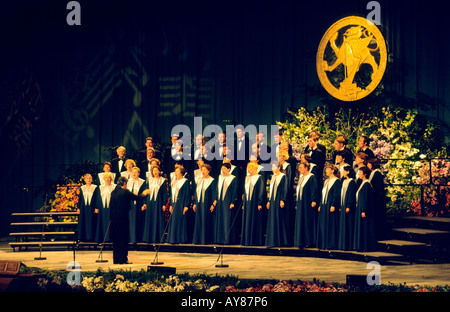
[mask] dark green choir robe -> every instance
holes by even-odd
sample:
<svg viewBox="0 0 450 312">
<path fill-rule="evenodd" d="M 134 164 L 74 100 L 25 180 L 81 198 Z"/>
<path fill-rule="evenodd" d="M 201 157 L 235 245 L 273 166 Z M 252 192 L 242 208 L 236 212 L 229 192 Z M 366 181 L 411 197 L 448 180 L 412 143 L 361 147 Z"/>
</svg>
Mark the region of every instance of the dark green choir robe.
<svg viewBox="0 0 450 312">
<path fill-rule="evenodd" d="M 325 181 L 322 191 L 322 198 L 318 215 L 316 247 L 320 249 L 336 249 L 338 240 L 338 226 L 339 218 L 338 220 L 339 213 L 341 189 L 342 182 L 337 178 L 332 178 Z M 335 212 L 330 212 L 331 206 L 335 206 Z"/>
<path fill-rule="evenodd" d="M 369 180 L 363 181 L 356 194 L 355 224 L 354 242 L 353 249 L 359 251 L 375 251 L 377 242 L 375 233 L 374 224 L 373 197 L 373 192 L 371 184 Z M 365 211 L 366 218 L 362 218 L 360 214 Z"/>
<path fill-rule="evenodd" d="M 129 211 L 129 243 L 135 243 L 142 240 L 142 227 L 143 225 L 142 219 L 143 212 L 142 214 L 141 208 L 143 204 L 143 199 L 139 199 L 131 201 L 131 207 Z M 127 185 L 127 189 L 131 191 L 133 194 L 138 195 L 142 193 L 145 189 L 146 185 L 144 180 L 138 177 L 138 180 L 129 179 Z"/>
<path fill-rule="evenodd" d="M 171 183 L 170 192 L 170 206 L 172 206 L 173 210 L 169 220 L 168 229 L 167 242 L 173 244 L 183 243 L 187 243 L 188 239 L 186 223 L 186 217 L 183 213 L 184 207 L 189 207 L 191 200 L 191 195 L 189 181 L 185 178 L 179 180 L 175 180 Z"/>
<path fill-rule="evenodd" d="M 231 227 L 239 208 L 237 205 L 238 200 L 237 195 L 238 180 L 234 175 L 230 175 L 227 177 L 219 175 L 217 186 L 217 202 L 215 214 L 215 219 L 214 223 L 215 227 L 214 232 L 214 243 L 221 244 L 235 244 L 237 240 L 236 222 L 231 229 Z M 231 204 L 235 204 L 234 208 L 230 209 Z"/>
<path fill-rule="evenodd" d="M 108 186 L 104 185 L 99 185 L 99 190 L 97 198 L 97 203 L 96 207 L 99 211 L 97 217 L 97 225 L 95 235 L 95 240 L 99 243 L 110 241 L 109 236 L 109 230 L 108 228 L 110 220 L 110 209 L 109 205 L 110 203 L 111 193 L 116 187 L 115 183 Z"/>
<path fill-rule="evenodd" d="M 271 180 L 269 198 L 269 205 L 267 222 L 266 233 L 266 238 L 265 245 L 268 247 L 272 247 L 287 246 L 289 242 L 288 232 L 289 224 L 289 214 L 288 207 L 286 202 L 287 198 L 287 178 L 285 174 L 281 173 L 278 175 L 273 174 Z M 280 202 L 282 200 L 286 205 L 281 209 Z M 263 207 L 264 210 L 267 207 Z"/>
<path fill-rule="evenodd" d="M 167 189 L 168 185 L 166 180 L 163 176 L 158 178 L 151 178 L 147 179 L 147 187 L 151 192 L 145 199 L 145 203 L 147 206 L 145 213 L 142 241 L 152 243 L 158 243 L 162 242 L 165 227 L 164 218 L 165 213 L 163 212 L 162 208 L 167 202 Z"/>
<path fill-rule="evenodd" d="M 320 193 L 317 180 L 314 174 L 310 173 L 304 177 L 300 177 L 296 190 L 295 198 L 296 200 L 296 209 L 294 235 L 294 246 L 301 247 L 314 247 L 316 242 L 318 208 L 320 204 Z M 315 207 L 310 206 L 313 202 L 317 203 Z"/>
<path fill-rule="evenodd" d="M 338 249 L 345 250 L 353 250 L 354 229 L 357 187 L 354 179 L 348 178 L 342 181 L 341 202 L 339 214 L 339 230 Z M 351 210 L 346 214 L 346 208 Z"/>
<path fill-rule="evenodd" d="M 384 177 L 379 169 L 375 169 L 375 170 L 371 172 L 369 179 L 373 189 L 373 200 L 374 220 L 374 224 L 376 235 L 378 240 L 383 239 L 384 234 L 386 231 L 386 192 L 384 182 Z"/>
<path fill-rule="evenodd" d="M 260 246 L 264 244 L 263 236 L 264 234 L 262 215 L 262 211 L 258 210 L 258 205 L 262 206 L 265 192 L 264 193 L 265 186 L 260 175 L 257 174 L 253 176 L 247 176 L 245 180 L 244 189 L 243 209 L 241 233 L 241 245 L 248 246 Z"/>
<path fill-rule="evenodd" d="M 195 244 L 211 244 L 213 240 L 214 219 L 215 211 L 211 212 L 210 209 L 217 196 L 217 187 L 216 180 L 210 176 L 211 177 L 199 179 L 194 194 L 194 203 L 196 207 L 194 229 L 192 242 Z"/>
<path fill-rule="evenodd" d="M 77 227 L 78 233 L 78 239 L 81 241 L 93 241 L 95 237 L 95 233 L 96 217 L 94 211 L 96 207 L 98 194 L 98 188 L 96 184 L 92 184 L 89 189 L 86 185 L 80 186 L 80 193 L 78 202 L 77 207 L 80 211 L 78 218 L 78 223 Z"/>
</svg>

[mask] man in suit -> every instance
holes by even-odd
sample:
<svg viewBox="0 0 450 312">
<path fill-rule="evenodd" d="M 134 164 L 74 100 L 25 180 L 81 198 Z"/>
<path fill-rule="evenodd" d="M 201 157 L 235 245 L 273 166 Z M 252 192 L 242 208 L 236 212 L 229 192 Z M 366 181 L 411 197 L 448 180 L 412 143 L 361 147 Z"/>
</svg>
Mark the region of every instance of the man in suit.
<svg viewBox="0 0 450 312">
<path fill-rule="evenodd" d="M 353 164 L 354 156 L 354 155 L 350 149 L 346 147 L 348 141 L 346 137 L 342 135 L 338 135 L 334 141 L 333 146 L 335 150 L 333 154 L 333 164 L 337 163 L 336 162 L 336 153 L 339 151 L 345 150 L 346 152 L 345 163 L 349 164 Z"/>
<path fill-rule="evenodd" d="M 259 153 L 260 159 L 260 164 L 264 167 L 265 171 L 270 171 L 271 169 L 271 157 L 270 159 L 271 153 L 271 147 L 267 145 L 267 143 L 265 139 L 265 133 L 263 132 L 258 132 L 256 136 L 256 142 Z"/>
<path fill-rule="evenodd" d="M 226 147 L 228 147 L 227 142 L 226 133 L 227 132 L 223 131 L 217 134 L 218 141 L 211 147 L 211 152 L 207 158 L 207 159 L 213 167 L 212 170 L 213 173 L 211 174 L 214 178 L 218 178 L 220 174 L 221 166 L 223 162 L 224 154 L 224 152 L 229 152 L 232 150 Z"/>
<path fill-rule="evenodd" d="M 150 170 L 150 162 L 152 158 L 156 158 L 155 155 L 155 151 L 152 147 L 148 147 L 146 152 L 146 156 L 145 160 L 141 161 L 140 165 L 139 163 L 140 173 L 140 178 L 144 179 L 145 181 L 147 178 L 147 172 L 151 171 Z"/>
<path fill-rule="evenodd" d="M 174 170 L 173 165 L 174 161 L 171 155 L 175 155 L 177 151 L 175 147 L 175 142 L 177 142 L 179 138 L 179 134 L 172 134 L 171 139 L 171 143 L 166 148 L 163 155 L 162 167 L 165 178 L 169 178 L 169 174 Z"/>
<path fill-rule="evenodd" d="M 138 161 L 141 162 L 145 161 L 147 158 L 147 152 L 148 148 L 153 148 L 154 150 L 154 157 L 162 161 L 162 155 L 159 149 L 154 142 L 152 137 L 147 137 L 145 143 L 145 148 L 139 151 L 139 154 Z"/>
<path fill-rule="evenodd" d="M 236 165 L 241 172 L 245 170 L 246 172 L 246 167 L 249 161 L 252 148 L 251 149 L 252 144 L 247 136 L 246 136 L 244 127 L 242 125 L 238 125 L 235 129 L 236 136 L 234 143 L 234 160 Z"/>
<path fill-rule="evenodd" d="M 317 139 L 317 148 L 319 148 L 325 155 L 326 157 L 326 150 L 327 152 L 325 145 L 321 144 L 320 144 L 318 140 L 319 140 L 321 136 L 319 132 L 315 130 L 312 130 L 309 134 L 308 138 L 309 137 L 313 138 L 316 137 Z"/>
<path fill-rule="evenodd" d="M 320 187 L 322 186 L 323 171 L 324 169 L 326 158 L 325 152 L 318 146 L 318 136 L 314 135 L 308 137 L 308 146 L 305 150 L 304 153 L 305 153 L 309 154 L 311 158 L 311 162 L 317 165 L 319 177 L 318 175 L 317 179 Z"/>
<path fill-rule="evenodd" d="M 125 162 L 128 158 L 124 155 L 126 155 L 126 148 L 123 146 L 119 146 L 116 151 L 118 156 L 118 157 L 111 160 L 112 169 L 111 171 L 115 173 L 116 173 L 116 177 L 120 177 L 120 172 L 126 171 L 125 164 Z"/>
<path fill-rule="evenodd" d="M 271 156 L 273 159 L 277 159 L 278 158 L 274 155 L 278 155 L 279 153 L 279 151 L 280 143 L 283 142 L 283 134 L 281 129 L 279 130 L 274 132 L 273 134 L 274 144 L 272 144 L 271 148 L 271 152 L 275 154 Z M 288 143 L 287 142 L 288 148 L 288 155 L 291 156 L 292 156 L 293 152 L 292 146 Z"/>
<path fill-rule="evenodd" d="M 149 189 L 144 190 L 141 194 L 136 195 L 127 189 L 127 185 L 128 179 L 124 177 L 119 177 L 116 188 L 111 192 L 110 205 L 110 233 L 113 244 L 113 264 L 129 264 L 127 256 L 128 256 L 129 221 L 129 211 L 131 207 L 131 201 L 137 200 L 141 197 L 145 197 L 151 193 Z"/>
<path fill-rule="evenodd" d="M 357 152 L 362 152 L 368 155 L 368 159 L 372 159 L 375 158 L 374 152 L 369 148 L 370 138 L 364 135 L 359 138 L 358 143 L 359 151 Z"/>
</svg>

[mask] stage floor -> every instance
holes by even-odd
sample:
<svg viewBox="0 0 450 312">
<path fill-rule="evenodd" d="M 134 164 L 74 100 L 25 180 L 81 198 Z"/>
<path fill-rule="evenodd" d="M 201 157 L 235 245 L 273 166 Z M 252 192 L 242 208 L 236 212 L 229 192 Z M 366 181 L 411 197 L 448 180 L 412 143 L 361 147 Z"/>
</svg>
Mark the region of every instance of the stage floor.
<svg viewBox="0 0 450 312">
<path fill-rule="evenodd" d="M 365 262 L 311 257 L 223 254 L 223 263 L 230 266 L 226 268 L 218 268 L 214 266 L 219 263 L 217 254 L 173 252 L 159 252 L 159 260 L 164 262 L 163 266 L 175 267 L 177 273 L 187 272 L 191 274 L 197 273 L 227 275 L 233 275 L 243 279 L 310 280 L 315 278 L 329 283 L 334 282 L 345 283 L 347 274 L 366 275 L 371 271 Z M 393 284 L 405 283 L 409 285 L 450 285 L 450 262 L 441 264 L 424 264 L 380 265 L 381 284 L 395 283 Z M 81 267 L 81 271 L 96 271 L 99 267 L 105 270 L 112 269 L 139 270 L 148 268 L 155 256 L 155 251 L 129 250 L 129 260 L 133 264 L 121 265 L 115 265 L 112 261 L 112 250 L 103 250 L 103 258 L 109 262 L 104 263 L 97 263 L 99 252 L 98 248 L 92 250 L 76 250 L 75 259 Z M 74 260 L 73 252 L 69 250 L 43 250 L 42 255 L 47 260 L 34 260 L 35 257 L 39 257 L 39 251 L 13 251 L 6 241 L 0 241 L 0 260 L 11 260 L 20 261 L 29 267 L 37 267 L 52 270 L 66 270 L 70 261 Z"/>
</svg>

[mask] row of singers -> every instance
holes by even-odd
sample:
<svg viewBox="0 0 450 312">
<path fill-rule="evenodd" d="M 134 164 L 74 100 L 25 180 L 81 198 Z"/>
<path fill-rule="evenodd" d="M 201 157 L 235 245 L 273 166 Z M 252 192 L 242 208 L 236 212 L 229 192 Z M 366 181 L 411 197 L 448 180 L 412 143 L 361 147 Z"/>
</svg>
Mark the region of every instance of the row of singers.
<svg viewBox="0 0 450 312">
<path fill-rule="evenodd" d="M 223 163 L 219 177 L 214 179 L 211 175 L 211 166 L 200 162 L 192 180 L 187 179 L 184 166 L 177 166 L 170 184 L 163 176 L 159 166 L 153 166 L 152 177 L 146 180 L 139 178 L 140 168 L 133 167 L 133 175 L 126 185 L 128 189 L 137 194 L 148 187 L 152 193 L 141 202 L 132 202 L 129 213 L 129 242 L 163 242 L 165 223 L 164 216 L 167 209 L 170 216 L 167 226 L 167 237 L 165 241 L 170 243 L 219 244 L 240 244 L 248 246 L 256 246 L 265 245 L 271 247 L 281 246 L 316 247 L 321 249 L 374 250 L 377 238 L 376 231 L 380 223 L 383 204 L 376 200 L 382 196 L 376 195 L 377 189 L 371 184 L 378 184 L 382 177 L 380 172 L 377 168 L 360 167 L 357 180 L 352 174 L 353 170 L 351 166 L 344 166 L 340 171 L 335 165 L 329 164 L 325 169 L 326 180 L 322 184 L 312 170 L 313 164 L 304 161 L 298 166 L 299 176 L 296 186 L 290 188 L 288 176 L 282 163 L 272 162 L 272 174 L 266 192 L 266 182 L 263 175 L 258 173 L 259 165 L 251 162 L 247 166 L 248 175 L 246 175 L 241 198 L 238 179 L 231 173 L 233 169 L 231 163 Z M 109 221 L 108 208 L 108 197 L 114 187 L 112 174 L 106 173 L 105 184 L 98 186 L 92 184 L 92 178 L 89 174 L 85 178 L 86 185 L 82 186 L 79 202 L 79 240 L 108 240 L 107 225 Z M 339 172 L 343 173 L 342 180 Z"/>
</svg>

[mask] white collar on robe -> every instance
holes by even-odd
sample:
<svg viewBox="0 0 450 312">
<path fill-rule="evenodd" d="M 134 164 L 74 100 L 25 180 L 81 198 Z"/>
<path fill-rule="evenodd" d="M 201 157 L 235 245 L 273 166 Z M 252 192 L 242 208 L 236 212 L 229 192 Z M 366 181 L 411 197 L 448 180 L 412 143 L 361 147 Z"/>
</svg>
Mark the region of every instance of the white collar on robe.
<svg viewBox="0 0 450 312">
<path fill-rule="evenodd" d="M 347 192 L 348 187 L 351 181 L 355 181 L 354 180 L 353 178 L 348 178 L 344 180 L 343 180 L 342 184 L 341 195 L 341 207 L 344 204 L 345 196 Z"/>
<path fill-rule="evenodd" d="M 134 185 L 137 181 L 137 187 L 134 188 L 134 193 L 137 194 L 138 194 L 140 188 L 145 181 L 144 179 L 138 178 L 138 180 L 129 179 L 127 185 L 127 189 L 131 191 L 133 188 L 133 183 Z"/>
<path fill-rule="evenodd" d="M 325 203 L 328 196 L 328 193 L 331 188 L 338 179 L 337 177 L 333 177 L 326 180 L 324 186 L 322 190 L 322 202 Z"/>
<path fill-rule="evenodd" d="M 245 193 L 247 194 L 247 198 L 249 198 L 251 199 L 252 194 L 249 194 L 250 188 L 250 184 L 254 186 L 258 180 L 260 176 L 259 174 L 255 174 L 254 176 L 248 176 L 246 177 L 245 186 Z"/>
<path fill-rule="evenodd" d="M 115 189 L 116 185 L 116 184 L 111 183 L 110 185 L 103 185 L 105 184 L 99 186 L 100 193 L 102 201 L 103 207 L 108 208 L 109 208 L 109 203 L 111 195 L 111 192 Z M 108 201 L 108 205 L 107 203 Z"/>
<path fill-rule="evenodd" d="M 301 183 L 297 185 L 296 192 L 297 200 L 302 198 L 301 193 L 303 188 L 308 181 L 311 176 L 313 176 L 313 175 L 310 171 L 306 176 L 302 176 L 303 178 Z"/>
<path fill-rule="evenodd" d="M 277 188 L 281 180 L 285 174 L 281 172 L 277 175 L 272 175 L 272 179 L 270 184 L 269 199 L 270 199 L 272 195 L 273 189 L 275 186 L 276 184 Z"/>
<path fill-rule="evenodd" d="M 225 195 L 228 188 L 231 183 L 235 177 L 234 175 L 230 174 L 229 176 L 225 176 L 222 174 L 219 175 L 218 184 L 218 199 L 223 199 L 224 195 Z M 223 186 L 223 193 L 221 193 L 222 189 L 222 184 Z"/>
<path fill-rule="evenodd" d="M 375 174 L 376 171 L 377 173 L 377 171 L 381 173 L 380 169 L 376 168 L 378 169 L 373 170 L 370 175 L 368 180 L 371 181 L 372 181 L 373 178 Z"/>
<path fill-rule="evenodd" d="M 187 179 L 183 177 L 182 179 L 178 180 L 174 180 L 171 185 L 172 191 L 172 201 L 175 202 L 176 200 L 175 195 L 178 196 L 178 193 L 181 188 L 187 180 Z"/>
<path fill-rule="evenodd" d="M 151 200 L 154 198 L 156 198 L 158 193 L 161 186 L 165 181 L 165 177 L 161 177 L 157 178 L 153 177 L 148 179 L 148 186 L 150 190 L 149 199 Z"/>
<path fill-rule="evenodd" d="M 206 179 L 202 177 L 199 181 L 196 188 L 197 196 L 199 199 L 203 188 L 205 191 L 214 180 L 215 179 L 210 176 Z"/>
<path fill-rule="evenodd" d="M 93 184 L 89 187 L 86 185 L 81 186 L 81 189 L 83 193 L 83 197 L 86 205 L 92 201 L 92 197 L 95 190 L 97 186 L 98 185 Z"/>
</svg>

